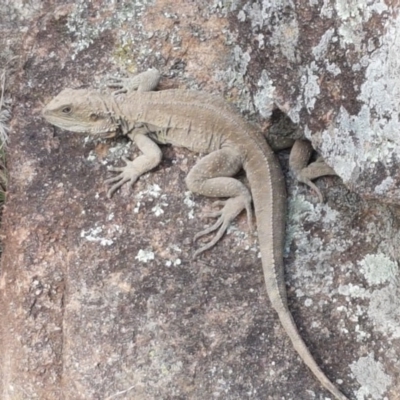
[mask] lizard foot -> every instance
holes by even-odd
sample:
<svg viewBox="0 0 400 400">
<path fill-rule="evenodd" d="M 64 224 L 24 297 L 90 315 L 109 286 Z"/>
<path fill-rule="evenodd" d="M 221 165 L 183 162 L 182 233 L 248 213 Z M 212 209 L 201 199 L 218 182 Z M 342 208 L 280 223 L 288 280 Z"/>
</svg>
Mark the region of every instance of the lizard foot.
<svg viewBox="0 0 400 400">
<path fill-rule="evenodd" d="M 200 254 L 214 246 L 221 238 L 226 231 L 232 221 L 245 209 L 247 213 L 247 220 L 250 230 L 253 231 L 252 216 L 251 199 L 248 199 L 243 196 L 239 196 L 223 201 L 218 201 L 214 202 L 214 205 L 223 206 L 223 208 L 217 211 L 205 214 L 206 217 L 217 218 L 219 219 L 211 226 L 203 230 L 195 235 L 194 240 L 195 241 L 201 237 L 218 230 L 213 239 L 194 252 L 193 258 L 196 258 Z"/>
<path fill-rule="evenodd" d="M 324 203 L 324 197 L 319 188 L 311 180 L 323 176 L 331 175 L 332 176 L 336 175 L 335 171 L 328 165 L 325 162 L 321 157 L 315 161 L 300 171 L 297 171 L 295 174 L 298 181 L 303 183 L 309 186 L 317 195 L 320 203 Z"/>
<path fill-rule="evenodd" d="M 109 168 L 110 171 L 115 172 L 119 172 L 118 175 L 111 178 L 105 180 L 106 185 L 112 185 L 107 193 L 107 197 L 110 198 L 116 190 L 126 183 L 129 182 L 130 185 L 133 185 L 136 181 L 139 178 L 140 174 L 133 165 L 134 162 L 129 160 L 125 157 L 122 158 L 126 165 L 123 167 L 113 167 Z"/>
<path fill-rule="evenodd" d="M 107 81 L 107 87 L 112 88 L 116 88 L 119 90 L 116 90 L 112 93 L 114 96 L 131 92 L 136 90 L 140 92 L 146 91 L 150 91 L 154 90 L 157 86 L 161 76 L 158 70 L 154 69 L 150 69 L 135 76 L 127 78 L 109 78 Z"/>
<path fill-rule="evenodd" d="M 108 79 L 107 78 L 106 86 L 110 88 L 114 88 L 119 89 L 112 92 L 112 95 L 116 96 L 120 94 L 124 94 L 128 92 L 128 91 L 132 91 L 137 90 L 138 84 L 128 78 L 116 78 L 112 77 Z"/>
</svg>

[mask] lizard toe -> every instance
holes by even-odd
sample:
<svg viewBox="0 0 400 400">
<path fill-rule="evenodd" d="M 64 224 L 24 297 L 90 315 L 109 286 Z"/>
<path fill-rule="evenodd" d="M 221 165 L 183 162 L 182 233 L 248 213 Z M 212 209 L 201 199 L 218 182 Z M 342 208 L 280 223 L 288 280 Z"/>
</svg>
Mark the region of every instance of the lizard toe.
<svg viewBox="0 0 400 400">
<path fill-rule="evenodd" d="M 194 241 L 197 241 L 199 238 L 209 234 L 213 232 L 219 228 L 223 223 L 224 221 L 222 215 L 214 224 L 207 228 L 197 233 L 194 237 Z"/>
<path fill-rule="evenodd" d="M 203 246 L 196 250 L 193 255 L 193 258 L 196 258 L 198 255 L 211 248 L 220 240 L 226 231 L 230 223 L 225 221 L 224 222 L 220 222 L 220 220 L 223 221 L 222 218 L 221 218 L 217 221 L 221 225 L 219 229 L 211 241 L 210 241 Z M 216 223 L 211 227 L 207 229 L 206 229 L 195 236 L 195 241 L 197 235 L 197 238 L 204 235 L 217 229 L 217 228 L 214 227 L 218 224 Z M 209 229 L 212 228 L 214 229 Z"/>
<path fill-rule="evenodd" d="M 198 255 L 214 246 L 222 237 L 227 230 L 232 221 L 244 210 L 246 210 L 248 214 L 248 222 L 251 230 L 252 228 L 252 217 L 251 202 L 243 196 L 239 196 L 223 201 L 218 201 L 217 204 L 224 205 L 222 209 L 212 213 L 208 213 L 208 216 L 213 217 L 219 217 L 217 221 L 212 225 L 196 234 L 194 238 L 194 241 L 217 230 L 218 230 L 213 239 L 194 252 L 194 257 L 197 257 Z"/>
<path fill-rule="evenodd" d="M 130 181 L 130 179 L 126 177 L 122 178 L 123 177 L 115 177 L 120 180 L 116 183 L 108 190 L 107 195 L 108 199 L 109 197 L 110 199 L 117 189 L 118 189 L 124 184 L 129 181 Z M 110 181 L 116 178 L 112 178 L 107 181 Z"/>
<path fill-rule="evenodd" d="M 298 180 L 310 187 L 317 195 L 320 203 L 324 203 L 324 197 L 322 193 L 318 187 L 310 180 L 308 179 L 304 179 L 300 180 L 300 179 Z"/>
</svg>

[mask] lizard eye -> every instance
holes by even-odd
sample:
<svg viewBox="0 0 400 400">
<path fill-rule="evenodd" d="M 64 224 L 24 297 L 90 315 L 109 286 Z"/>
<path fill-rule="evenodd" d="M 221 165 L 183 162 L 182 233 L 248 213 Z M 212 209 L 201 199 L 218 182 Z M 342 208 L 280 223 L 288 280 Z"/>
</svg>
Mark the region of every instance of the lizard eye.
<svg viewBox="0 0 400 400">
<path fill-rule="evenodd" d="M 67 107 L 69 106 L 65 107 L 62 109 L 62 113 L 67 114 L 69 114 L 71 111 L 71 107 Z"/>
<path fill-rule="evenodd" d="M 98 120 L 99 116 L 96 114 L 92 113 L 91 115 L 90 113 L 90 120 L 94 122 Z"/>
</svg>

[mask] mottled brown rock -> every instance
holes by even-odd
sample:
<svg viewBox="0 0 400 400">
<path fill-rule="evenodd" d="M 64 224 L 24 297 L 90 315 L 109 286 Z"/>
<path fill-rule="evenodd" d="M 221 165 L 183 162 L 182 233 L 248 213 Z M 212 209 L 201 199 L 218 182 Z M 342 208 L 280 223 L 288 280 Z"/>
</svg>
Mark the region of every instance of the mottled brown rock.
<svg viewBox="0 0 400 400">
<path fill-rule="evenodd" d="M 240 12 L 248 13 L 246 3 L 231 2 L 233 9 L 204 2 L 145 2 L 141 4 L 80 1 L 67 7 L 60 1 L 33 2 L 1 29 L 16 40 L 14 50 L 20 57 L 18 70 L 9 89 L 13 102 L 9 156 L 10 184 L 2 231 L 5 237 L 0 282 L 0 397 L 4 399 L 296 399 L 325 399 L 327 395 L 296 356 L 267 300 L 255 238 L 249 235 L 244 215 L 219 245 L 196 262 L 191 259 L 193 235 L 207 223 L 199 218 L 203 209 L 211 208 L 211 200 L 187 195 L 183 180 L 198 156 L 181 149 L 164 148 L 164 161 L 156 171 L 143 177 L 131 191 L 126 187 L 109 201 L 102 181 L 108 176 L 107 165 L 119 165 L 120 154 L 138 155 L 125 141 L 93 143 L 78 135 L 52 129 L 40 116 L 41 105 L 66 86 L 98 85 L 106 73 L 158 67 L 165 75 L 162 87 L 198 87 L 211 91 L 223 91 L 243 109 L 249 110 L 264 68 L 293 116 L 291 96 L 305 91 L 302 79 L 292 80 L 289 68 L 277 55 L 279 46 L 265 33 L 265 49 L 260 49 L 249 18 L 241 22 Z M 286 268 L 290 307 L 301 333 L 323 370 L 351 398 L 396 399 L 400 391 L 399 366 L 399 289 L 398 282 L 399 236 L 398 210 L 376 203 L 367 203 L 343 186 L 339 178 L 327 178 L 316 182 L 326 196 L 326 204 L 318 205 L 316 196 L 287 175 L 289 206 Z M 322 87 L 339 86 L 336 97 L 332 94 L 316 103 L 318 118 L 299 110 L 300 123 L 313 129 L 315 120 L 342 106 L 342 94 L 353 95 L 354 87 L 347 89 L 334 80 Z M 314 20 L 317 26 L 301 36 L 300 56 L 312 54 L 307 42 L 320 31 L 316 6 L 305 5 L 294 13 L 286 8 L 288 22 L 294 14 L 303 29 Z M 264 27 L 279 26 L 279 20 L 259 13 Z M 330 21 L 334 27 L 342 20 L 335 13 Z M 342 81 L 354 85 L 354 72 Z M 288 154 L 282 153 L 281 160 L 286 168 Z M 371 180 L 381 179 L 367 168 Z M 376 21 L 377 36 L 384 26 Z M 396 153 L 390 154 L 396 172 Z M 291 30 L 280 29 L 289 39 Z M 291 42 L 280 39 L 281 47 Z"/>
</svg>

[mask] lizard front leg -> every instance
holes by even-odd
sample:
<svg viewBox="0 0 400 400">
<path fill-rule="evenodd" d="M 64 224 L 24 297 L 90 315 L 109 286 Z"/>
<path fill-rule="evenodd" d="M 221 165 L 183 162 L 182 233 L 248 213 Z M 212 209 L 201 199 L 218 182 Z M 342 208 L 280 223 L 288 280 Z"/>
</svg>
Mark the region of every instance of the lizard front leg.
<svg viewBox="0 0 400 400">
<path fill-rule="evenodd" d="M 133 135 L 129 135 L 143 153 L 143 154 L 132 161 L 128 160 L 124 156 L 123 161 L 127 164 L 123 167 L 114 167 L 110 168 L 110 171 L 119 172 L 117 176 L 107 179 L 104 183 L 112 185 L 108 191 L 106 196 L 111 197 L 116 190 L 126 183 L 133 185 L 140 176 L 154 168 L 161 162 L 162 157 L 162 153 L 158 145 L 143 133 L 136 133 Z"/>
<path fill-rule="evenodd" d="M 212 232 L 217 231 L 213 239 L 207 243 L 202 247 L 195 251 L 194 257 L 215 245 L 220 239 L 226 231 L 231 222 L 245 209 L 247 212 L 249 227 L 252 228 L 252 214 L 251 203 L 252 199 L 249 190 L 239 180 L 232 178 L 242 167 L 242 156 L 233 148 L 227 147 L 209 154 L 200 160 L 190 172 L 186 179 L 187 187 L 193 192 L 201 194 L 210 197 L 224 197 L 229 199 L 222 201 L 215 202 L 219 205 L 224 205 L 221 210 L 206 215 L 206 216 L 219 219 L 213 225 L 205 229 L 197 234 L 194 239 L 195 240 Z"/>
<path fill-rule="evenodd" d="M 156 69 L 151 69 L 135 76 L 127 78 L 112 78 L 108 79 L 107 83 L 107 87 L 114 88 L 118 88 L 118 90 L 114 91 L 113 95 L 128 93 L 136 90 L 139 92 L 151 91 L 156 88 L 160 80 L 161 76 L 160 72 Z"/>
</svg>

